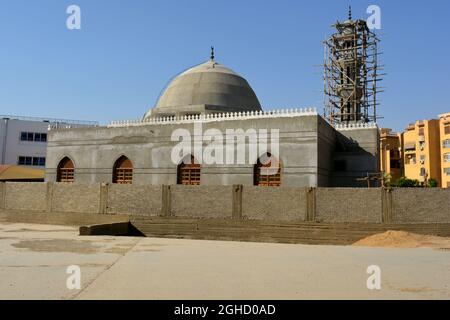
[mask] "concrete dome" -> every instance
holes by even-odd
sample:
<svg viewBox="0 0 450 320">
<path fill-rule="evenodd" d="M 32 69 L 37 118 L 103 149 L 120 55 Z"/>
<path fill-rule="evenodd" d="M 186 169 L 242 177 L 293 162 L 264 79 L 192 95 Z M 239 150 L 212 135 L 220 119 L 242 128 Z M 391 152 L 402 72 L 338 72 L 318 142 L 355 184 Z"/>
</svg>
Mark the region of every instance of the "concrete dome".
<svg viewBox="0 0 450 320">
<path fill-rule="evenodd" d="M 161 115 L 173 115 L 194 114 L 218 112 L 259 111 L 261 106 L 255 93 L 246 80 L 232 70 L 221 65 L 212 60 L 206 62 L 191 68 L 185 71 L 173 79 L 160 97 L 155 107 L 147 112 L 146 117 Z"/>
</svg>

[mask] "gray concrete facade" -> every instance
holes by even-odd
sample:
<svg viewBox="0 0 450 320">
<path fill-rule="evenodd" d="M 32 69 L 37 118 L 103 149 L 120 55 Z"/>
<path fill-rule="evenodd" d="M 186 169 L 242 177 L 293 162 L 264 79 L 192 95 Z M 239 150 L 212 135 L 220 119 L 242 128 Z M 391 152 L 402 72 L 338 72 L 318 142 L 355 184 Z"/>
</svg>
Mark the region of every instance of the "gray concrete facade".
<svg viewBox="0 0 450 320">
<path fill-rule="evenodd" d="M 91 128 L 63 129 L 50 131 L 47 155 L 46 181 L 56 181 L 58 163 L 66 156 L 73 161 L 75 168 L 75 181 L 84 183 L 101 182 L 112 182 L 113 167 L 116 160 L 123 155 L 129 158 L 133 164 L 133 183 L 153 185 L 177 184 L 177 164 L 171 160 L 172 150 L 180 141 L 172 141 L 172 133 L 177 129 L 185 129 L 189 131 L 194 142 L 202 138 L 203 151 L 210 142 L 206 138 L 210 129 L 219 130 L 227 138 L 227 130 L 234 130 L 235 160 L 240 138 L 245 140 L 246 163 L 242 164 L 201 164 L 201 185 L 253 185 L 255 159 L 249 160 L 249 148 L 253 143 L 248 137 L 248 130 L 267 130 L 267 151 L 272 152 L 270 142 L 272 130 L 279 130 L 279 159 L 281 163 L 281 182 L 283 186 L 317 187 L 322 186 L 356 186 L 361 185 L 356 179 L 376 170 L 378 128 L 374 127 L 361 127 L 336 132 L 318 113 L 307 111 L 291 113 L 265 114 L 230 117 L 225 114 L 222 118 L 196 119 L 181 121 L 124 123 L 116 126 Z M 348 168 L 345 173 L 335 171 L 334 164 L 335 159 L 347 161 Z M 339 146 L 350 142 L 358 146 L 346 149 Z M 194 150 L 192 153 L 197 160 L 203 157 Z M 201 125 L 201 132 L 195 132 L 194 125 Z M 260 135 L 257 142 L 261 143 L 262 139 Z M 361 138 L 362 143 L 355 140 Z M 225 147 L 226 141 L 221 143 Z"/>
</svg>

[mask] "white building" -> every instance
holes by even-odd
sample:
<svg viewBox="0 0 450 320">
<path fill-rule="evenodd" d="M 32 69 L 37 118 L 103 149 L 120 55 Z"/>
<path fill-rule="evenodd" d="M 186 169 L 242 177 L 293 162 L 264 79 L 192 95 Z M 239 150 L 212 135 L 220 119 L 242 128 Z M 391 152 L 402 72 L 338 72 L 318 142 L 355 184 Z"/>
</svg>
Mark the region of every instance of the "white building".
<svg viewBox="0 0 450 320">
<path fill-rule="evenodd" d="M 49 127 L 79 127 L 98 126 L 98 122 L 84 121 L 63 120 L 57 119 L 24 117 L 1 115 L 0 118 L 0 165 L 15 165 L 32 166 L 38 168 L 45 168 L 46 161 L 47 141 L 47 134 Z"/>
</svg>

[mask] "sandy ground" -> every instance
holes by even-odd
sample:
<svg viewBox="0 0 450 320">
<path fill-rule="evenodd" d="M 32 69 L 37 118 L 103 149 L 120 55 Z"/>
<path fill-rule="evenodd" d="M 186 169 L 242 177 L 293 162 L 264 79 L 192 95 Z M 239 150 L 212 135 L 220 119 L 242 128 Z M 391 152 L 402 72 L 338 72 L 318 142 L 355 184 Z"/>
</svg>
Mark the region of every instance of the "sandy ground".
<svg viewBox="0 0 450 320">
<path fill-rule="evenodd" d="M 2 223 L 0 227 L 0 299 L 450 299 L 450 251 L 439 247 L 429 248 L 376 248 L 353 246 L 316 246 L 281 244 L 121 237 L 79 237 L 76 228 L 58 226 Z M 378 265 L 381 270 L 381 290 L 369 290 L 365 284 L 369 276 L 366 272 L 368 265 Z M 69 265 L 78 265 L 81 269 L 81 289 L 69 290 L 65 283 L 69 276 L 66 271 Z"/>
<path fill-rule="evenodd" d="M 390 230 L 383 233 L 370 236 L 360 240 L 353 244 L 354 246 L 377 247 L 400 248 L 434 248 L 442 250 L 450 250 L 450 238 L 427 235 L 423 235 L 402 231 L 394 231 Z"/>
</svg>

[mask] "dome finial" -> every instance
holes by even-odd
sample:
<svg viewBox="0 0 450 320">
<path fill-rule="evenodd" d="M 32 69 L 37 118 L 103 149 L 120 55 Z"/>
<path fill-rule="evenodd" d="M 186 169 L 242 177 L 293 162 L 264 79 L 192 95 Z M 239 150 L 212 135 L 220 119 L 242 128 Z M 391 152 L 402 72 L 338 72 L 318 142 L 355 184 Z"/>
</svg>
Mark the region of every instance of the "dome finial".
<svg viewBox="0 0 450 320">
<path fill-rule="evenodd" d="M 351 5 L 349 5 L 348 14 L 349 20 L 352 20 L 352 12 Z"/>
<path fill-rule="evenodd" d="M 211 46 L 211 53 L 210 58 L 213 62 L 214 58 L 214 48 L 215 47 Z"/>
</svg>

